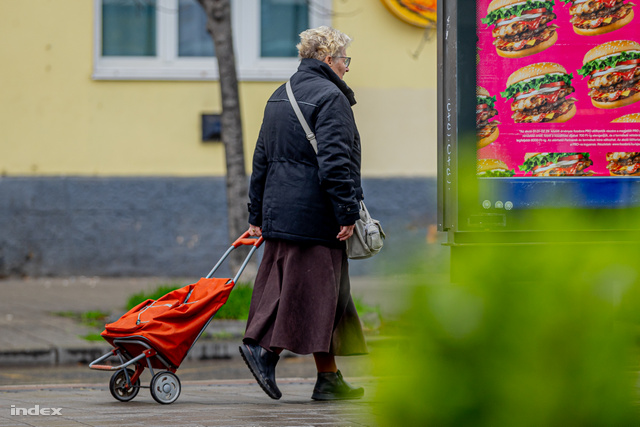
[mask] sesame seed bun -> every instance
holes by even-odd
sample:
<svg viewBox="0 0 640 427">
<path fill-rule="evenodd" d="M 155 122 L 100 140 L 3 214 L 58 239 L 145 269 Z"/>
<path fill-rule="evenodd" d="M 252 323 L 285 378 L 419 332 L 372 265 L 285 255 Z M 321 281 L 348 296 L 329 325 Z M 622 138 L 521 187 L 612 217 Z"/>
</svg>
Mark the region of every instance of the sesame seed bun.
<svg viewBox="0 0 640 427">
<path fill-rule="evenodd" d="M 597 46 L 588 51 L 585 55 L 583 61 L 583 65 L 589 62 L 604 56 L 614 54 L 622 52 L 629 50 L 640 50 L 640 44 L 634 41 L 628 40 L 618 40 L 605 43 Z"/>
<path fill-rule="evenodd" d="M 518 3 L 522 3 L 524 1 L 522 0 L 493 0 L 489 5 L 487 10 L 487 14 L 498 9 Z"/>
<path fill-rule="evenodd" d="M 573 28 L 575 33 L 579 35 L 592 36 L 608 33 L 618 29 L 630 23 L 634 16 L 633 9 L 627 15 L 627 16 L 611 24 L 595 28 L 587 29 L 579 28 L 574 26 Z"/>
<path fill-rule="evenodd" d="M 552 46 L 557 41 L 558 37 L 557 33 L 554 29 L 551 37 L 545 41 L 531 48 L 527 48 L 516 51 L 506 51 L 496 48 L 496 51 L 499 56 L 507 58 L 517 58 L 529 56 L 543 51 Z"/>
<path fill-rule="evenodd" d="M 476 92 L 477 96 L 479 96 L 490 97 L 490 93 L 483 87 L 477 86 Z"/>
<path fill-rule="evenodd" d="M 517 70 L 510 75 L 507 81 L 507 87 L 524 80 L 530 78 L 541 76 L 552 73 L 562 73 L 566 74 L 566 69 L 560 64 L 548 62 L 540 62 L 542 63 L 537 63 L 526 66 Z"/>
<path fill-rule="evenodd" d="M 611 121 L 613 122 L 610 123 L 640 123 L 640 113 L 632 113 L 617 118 Z"/>
<path fill-rule="evenodd" d="M 603 109 L 610 109 L 617 108 L 632 104 L 636 102 L 640 101 L 640 92 L 638 92 L 633 95 L 619 100 L 610 102 L 606 101 L 602 102 L 592 99 L 592 103 L 595 107 Z"/>
<path fill-rule="evenodd" d="M 506 163 L 500 159 L 487 158 L 483 159 L 477 159 L 477 173 L 498 169 L 502 169 L 507 170 L 509 169 Z"/>
</svg>

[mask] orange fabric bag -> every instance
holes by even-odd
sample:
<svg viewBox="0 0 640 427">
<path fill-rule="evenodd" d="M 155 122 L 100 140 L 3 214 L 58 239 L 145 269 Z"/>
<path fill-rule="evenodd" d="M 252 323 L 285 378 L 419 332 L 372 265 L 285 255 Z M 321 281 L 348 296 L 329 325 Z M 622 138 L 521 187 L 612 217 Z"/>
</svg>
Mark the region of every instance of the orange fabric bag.
<svg viewBox="0 0 640 427">
<path fill-rule="evenodd" d="M 207 323 L 226 302 L 231 291 L 235 284 L 230 278 L 202 278 L 198 282 L 170 292 L 157 300 L 148 300 L 131 309 L 115 322 L 106 325 L 101 335 L 111 344 L 115 346 L 114 339 L 139 337 L 150 345 L 175 367 L 179 366 Z M 126 345 L 118 344 L 126 348 Z"/>
</svg>

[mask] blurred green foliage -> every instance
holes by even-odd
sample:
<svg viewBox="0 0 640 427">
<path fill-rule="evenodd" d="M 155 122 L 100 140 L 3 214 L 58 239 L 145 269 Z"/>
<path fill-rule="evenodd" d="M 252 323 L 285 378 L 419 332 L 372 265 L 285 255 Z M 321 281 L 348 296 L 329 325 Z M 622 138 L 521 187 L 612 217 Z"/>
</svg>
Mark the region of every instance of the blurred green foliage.
<svg viewBox="0 0 640 427">
<path fill-rule="evenodd" d="M 252 287 L 251 283 L 244 283 L 240 282 L 233 288 L 226 304 L 219 309 L 215 317 L 219 319 L 235 319 L 244 320 L 248 318 L 249 307 L 251 299 Z M 170 292 L 185 286 L 176 284 L 162 284 L 147 292 L 143 291 L 132 295 L 128 298 L 126 309 L 129 310 L 141 303 L 149 299 L 156 300 Z"/>
<path fill-rule="evenodd" d="M 227 301 L 218 311 L 215 316 L 216 319 L 225 319 L 244 320 L 248 319 L 249 310 L 253 288 L 253 284 L 240 282 L 232 290 Z M 175 284 L 164 284 L 158 286 L 150 291 L 143 291 L 132 295 L 128 298 L 126 310 L 128 310 L 149 299 L 156 300 L 168 293 L 183 286 Z M 355 297 L 353 299 L 359 313 L 375 313 L 380 314 L 379 308 L 370 306 L 364 303 L 361 298 Z"/>
<path fill-rule="evenodd" d="M 414 268 L 407 309 L 398 319 L 404 326 L 399 346 L 389 348 L 375 358 L 376 376 L 381 379 L 376 398 L 381 404 L 379 420 L 381 425 L 474 426 L 639 426 L 637 383 L 637 326 L 640 322 L 640 297 L 638 252 L 633 246 L 576 244 L 572 245 L 540 245 L 532 247 L 508 245 L 482 246 L 463 253 L 453 266 L 460 269 L 457 283 L 437 279 L 424 265 Z"/>
<path fill-rule="evenodd" d="M 227 301 L 218 311 L 215 316 L 216 319 L 231 319 L 244 320 L 248 319 L 249 310 L 253 288 L 252 284 L 248 283 L 238 283 L 233 289 Z"/>
<path fill-rule="evenodd" d="M 143 291 L 136 293 L 132 295 L 128 298 L 126 306 L 126 310 L 129 310 L 141 303 L 149 299 L 156 300 L 168 293 L 174 290 L 178 289 L 182 287 L 182 285 L 174 284 L 162 284 L 153 289 L 149 291 Z"/>
</svg>

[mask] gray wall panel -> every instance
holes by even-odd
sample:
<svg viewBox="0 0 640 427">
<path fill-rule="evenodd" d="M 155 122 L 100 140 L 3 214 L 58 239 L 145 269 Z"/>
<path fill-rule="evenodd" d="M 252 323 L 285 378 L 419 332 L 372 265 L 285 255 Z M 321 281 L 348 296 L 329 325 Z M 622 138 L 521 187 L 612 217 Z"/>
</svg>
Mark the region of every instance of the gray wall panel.
<svg viewBox="0 0 640 427">
<path fill-rule="evenodd" d="M 227 235 L 225 183 L 223 178 L 181 178 L 159 177 L 154 178 L 24 177 L 0 177 L 0 276 L 60 276 L 71 275 L 104 276 L 197 276 L 206 274 L 214 263 L 230 245 Z M 406 253 L 423 245 L 428 226 L 436 223 L 436 178 L 395 178 L 391 179 L 364 179 L 363 184 L 367 205 L 372 214 L 382 222 L 388 237 L 383 255 L 370 260 L 351 262 L 351 274 L 368 274 L 392 264 Z M 219 275 L 231 274 L 223 269 Z"/>
</svg>

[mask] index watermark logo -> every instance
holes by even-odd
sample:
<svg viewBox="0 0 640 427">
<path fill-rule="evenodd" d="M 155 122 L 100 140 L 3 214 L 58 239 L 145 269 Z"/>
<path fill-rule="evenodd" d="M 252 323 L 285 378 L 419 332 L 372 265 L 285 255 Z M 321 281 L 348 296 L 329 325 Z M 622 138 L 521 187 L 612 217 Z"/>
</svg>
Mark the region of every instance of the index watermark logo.
<svg viewBox="0 0 640 427">
<path fill-rule="evenodd" d="M 62 415 L 62 408 L 54 408 L 40 407 L 40 405 L 36 405 L 31 408 L 21 408 L 11 404 L 11 416 L 27 415 L 32 416 L 55 416 Z"/>
</svg>

